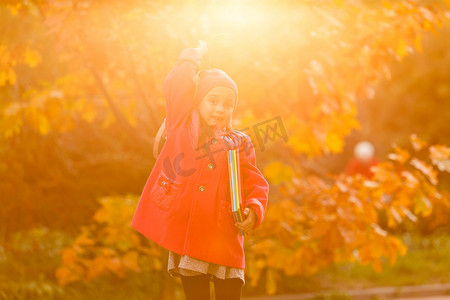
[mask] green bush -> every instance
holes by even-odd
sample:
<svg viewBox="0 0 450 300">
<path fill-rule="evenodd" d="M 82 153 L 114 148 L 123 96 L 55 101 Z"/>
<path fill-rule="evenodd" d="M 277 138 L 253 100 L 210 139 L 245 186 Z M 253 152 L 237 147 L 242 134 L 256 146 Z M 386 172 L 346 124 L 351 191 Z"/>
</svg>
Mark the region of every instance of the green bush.
<svg viewBox="0 0 450 300">
<path fill-rule="evenodd" d="M 8 241 L 3 241 L 0 247 L 0 281 L 0 299 L 44 299 L 56 299 L 63 295 L 63 289 L 56 284 L 54 273 L 54 269 L 58 266 L 60 259 L 59 252 L 63 247 L 69 243 L 70 239 L 67 235 L 59 231 L 50 231 L 46 228 L 40 227 L 25 231 L 15 232 Z"/>
</svg>

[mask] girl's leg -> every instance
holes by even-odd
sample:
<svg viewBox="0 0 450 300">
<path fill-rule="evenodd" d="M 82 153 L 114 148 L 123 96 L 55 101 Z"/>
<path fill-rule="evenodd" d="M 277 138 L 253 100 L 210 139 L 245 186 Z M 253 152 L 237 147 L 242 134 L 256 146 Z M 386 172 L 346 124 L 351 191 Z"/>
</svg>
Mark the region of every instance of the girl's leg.
<svg viewBox="0 0 450 300">
<path fill-rule="evenodd" d="M 226 280 L 219 279 L 215 277 L 214 278 L 214 284 L 216 300 L 239 300 L 241 296 L 241 291 L 243 284 L 242 280 L 238 278 L 224 279 Z"/>
<path fill-rule="evenodd" d="M 186 300 L 210 300 L 209 275 L 200 275 L 196 276 L 181 276 L 184 291 Z"/>
</svg>

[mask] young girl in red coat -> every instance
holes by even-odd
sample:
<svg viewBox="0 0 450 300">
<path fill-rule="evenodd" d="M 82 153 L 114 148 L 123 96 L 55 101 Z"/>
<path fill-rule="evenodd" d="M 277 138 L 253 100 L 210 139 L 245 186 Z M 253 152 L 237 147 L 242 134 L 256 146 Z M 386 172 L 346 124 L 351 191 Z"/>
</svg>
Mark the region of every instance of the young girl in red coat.
<svg viewBox="0 0 450 300">
<path fill-rule="evenodd" d="M 234 81 L 223 71 L 216 69 L 199 71 L 201 59 L 207 52 L 207 45 L 201 41 L 198 47 L 185 49 L 179 57 L 175 66 L 166 78 L 163 87 L 167 110 L 166 127 L 167 138 L 143 191 L 132 223 L 133 227 L 150 239 L 169 250 L 168 270 L 172 276 L 181 276 L 186 299 L 210 299 L 209 281 L 213 280 L 217 300 L 224 299 L 231 300 L 240 298 L 244 277 L 245 261 L 243 247 L 244 236 L 240 232 L 246 234 L 260 225 L 263 219 L 268 198 L 268 184 L 256 166 L 254 149 L 249 137 L 243 133 L 230 129 L 232 116 L 238 102 L 238 90 Z M 239 148 L 242 194 L 244 222 L 235 222 L 231 210 L 228 172 L 227 151 L 230 147 Z"/>
</svg>

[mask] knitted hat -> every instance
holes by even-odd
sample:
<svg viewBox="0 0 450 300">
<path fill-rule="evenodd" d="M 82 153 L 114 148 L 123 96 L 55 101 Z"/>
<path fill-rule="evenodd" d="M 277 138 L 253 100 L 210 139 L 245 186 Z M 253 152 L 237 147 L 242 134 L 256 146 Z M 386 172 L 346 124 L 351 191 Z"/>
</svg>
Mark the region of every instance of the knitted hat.
<svg viewBox="0 0 450 300">
<path fill-rule="evenodd" d="M 238 95 L 238 89 L 236 84 L 224 71 L 217 69 L 212 69 L 208 70 L 203 70 L 198 73 L 198 80 L 196 92 L 194 96 L 194 102 L 197 107 L 203 98 L 208 92 L 210 90 L 215 87 L 219 86 L 223 86 L 231 88 L 234 92 L 236 97 L 235 96 L 235 100 L 234 109 L 235 109 L 237 105 Z"/>
</svg>

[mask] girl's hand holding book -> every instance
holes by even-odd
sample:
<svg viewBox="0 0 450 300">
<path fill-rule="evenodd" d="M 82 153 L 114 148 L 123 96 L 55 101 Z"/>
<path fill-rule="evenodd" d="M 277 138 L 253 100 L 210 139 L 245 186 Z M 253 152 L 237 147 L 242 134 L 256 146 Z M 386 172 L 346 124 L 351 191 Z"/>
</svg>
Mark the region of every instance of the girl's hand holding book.
<svg viewBox="0 0 450 300">
<path fill-rule="evenodd" d="M 235 223 L 235 226 L 245 234 L 247 235 L 254 227 L 256 223 L 257 218 L 256 217 L 256 213 L 250 208 L 245 208 L 243 212 L 244 217 L 244 221 Z"/>
</svg>

